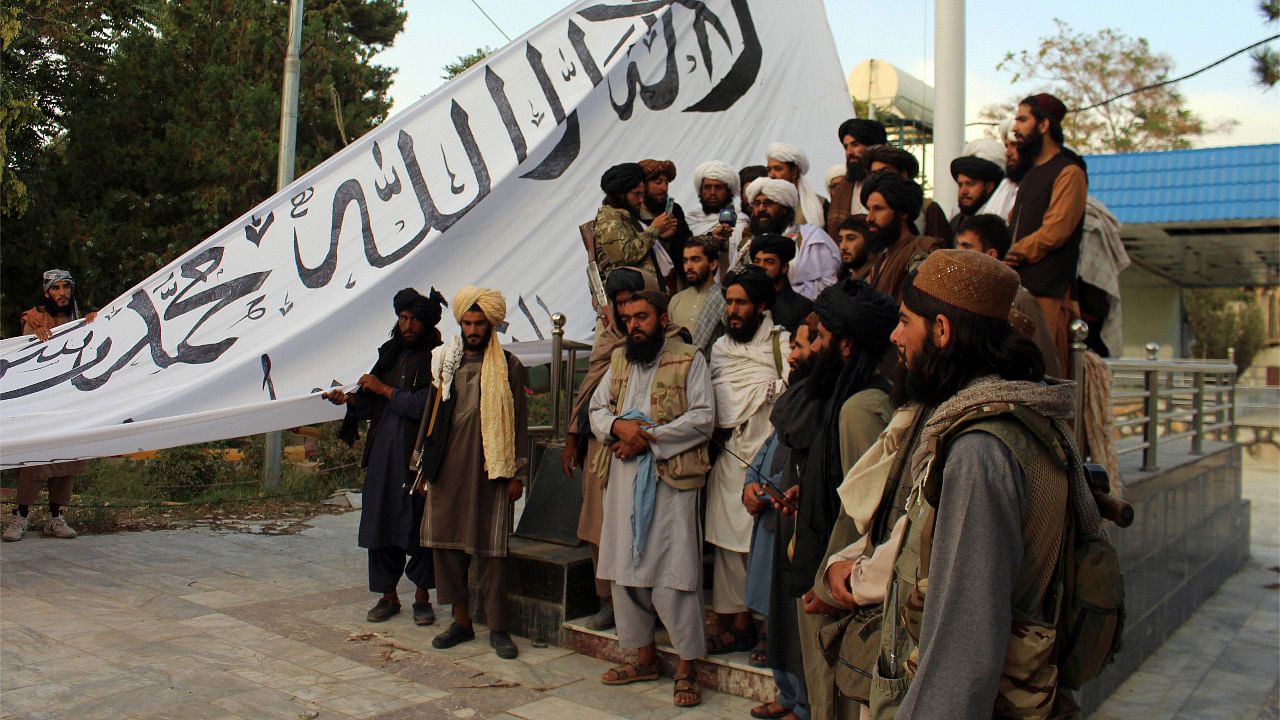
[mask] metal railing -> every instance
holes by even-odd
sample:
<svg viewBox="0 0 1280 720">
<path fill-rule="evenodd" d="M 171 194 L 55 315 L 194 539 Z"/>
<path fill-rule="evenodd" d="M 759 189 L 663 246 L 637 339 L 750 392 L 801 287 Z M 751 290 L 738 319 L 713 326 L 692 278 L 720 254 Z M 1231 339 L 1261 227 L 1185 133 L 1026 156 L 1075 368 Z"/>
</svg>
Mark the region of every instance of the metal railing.
<svg viewBox="0 0 1280 720">
<path fill-rule="evenodd" d="M 1117 456 L 1142 452 L 1142 472 L 1158 471 L 1160 447 L 1179 440 L 1189 439 L 1191 454 L 1203 454 L 1205 437 L 1210 436 L 1220 442 L 1235 442 L 1236 366 L 1231 361 L 1158 360 L 1159 345 L 1151 343 L 1146 346 L 1147 360 L 1110 359 L 1106 361 L 1113 376 L 1111 392 Z M 1083 334 L 1073 325 L 1073 357 L 1078 343 L 1083 346 Z M 1079 368 L 1078 356 L 1072 359 Z"/>
</svg>

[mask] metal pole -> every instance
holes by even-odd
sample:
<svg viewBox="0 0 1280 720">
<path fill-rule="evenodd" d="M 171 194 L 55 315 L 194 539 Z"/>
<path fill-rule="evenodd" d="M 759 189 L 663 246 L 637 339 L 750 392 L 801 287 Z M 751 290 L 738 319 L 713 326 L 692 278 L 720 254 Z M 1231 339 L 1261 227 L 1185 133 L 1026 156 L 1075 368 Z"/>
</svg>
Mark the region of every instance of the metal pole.
<svg viewBox="0 0 1280 720">
<path fill-rule="evenodd" d="M 965 91 L 965 0 L 939 0 L 934 3 L 935 15 L 935 90 L 933 178 L 933 199 L 940 207 L 949 208 L 955 203 L 957 195 L 956 186 L 950 175 L 950 162 L 962 154 L 964 145 Z"/>
<path fill-rule="evenodd" d="M 277 177 L 277 191 L 283 190 L 294 179 L 296 134 L 300 63 L 300 53 L 303 17 L 303 0 L 291 0 L 282 92 Z M 272 489 L 279 487 L 281 476 L 282 437 L 281 430 L 265 434 L 265 447 L 262 480 L 264 488 Z"/>
<path fill-rule="evenodd" d="M 551 345 L 551 360 L 549 371 L 550 415 L 552 430 L 552 438 L 557 439 L 561 437 L 561 400 L 560 395 L 563 384 L 564 361 L 562 356 L 563 352 L 563 339 L 566 316 L 560 313 L 554 313 L 551 318 L 553 325 Z"/>
<path fill-rule="evenodd" d="M 1193 411 L 1191 449 L 1191 453 L 1196 455 L 1203 454 L 1205 372 L 1194 372 L 1193 377 Z"/>
<path fill-rule="evenodd" d="M 1078 319 L 1070 324 L 1069 330 L 1071 341 L 1070 347 L 1072 360 L 1071 377 L 1075 381 L 1073 429 L 1079 450 L 1083 456 L 1085 452 L 1086 431 L 1084 417 L 1084 406 L 1085 386 L 1087 378 L 1087 370 L 1084 364 L 1084 355 L 1087 350 L 1085 340 L 1088 335 L 1088 327 L 1085 321 Z"/>
<path fill-rule="evenodd" d="M 1147 445 L 1143 454 L 1143 465 L 1141 469 L 1145 472 L 1154 472 L 1158 470 L 1157 460 L 1159 441 L 1159 422 L 1160 372 L 1157 366 L 1144 371 L 1144 388 L 1146 392 L 1146 409 L 1147 421 L 1144 431 L 1144 440 Z M 1147 359 L 1154 362 L 1158 359 L 1159 345 L 1153 342 L 1146 345 Z"/>
</svg>

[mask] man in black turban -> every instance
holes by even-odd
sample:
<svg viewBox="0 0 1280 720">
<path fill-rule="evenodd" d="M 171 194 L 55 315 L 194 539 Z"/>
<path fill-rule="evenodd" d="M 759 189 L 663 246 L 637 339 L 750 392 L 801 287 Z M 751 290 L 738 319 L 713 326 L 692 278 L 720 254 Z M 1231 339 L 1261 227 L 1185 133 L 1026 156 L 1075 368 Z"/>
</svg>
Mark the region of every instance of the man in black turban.
<svg viewBox="0 0 1280 720">
<path fill-rule="evenodd" d="M 846 174 L 831 190 L 831 200 L 825 220 L 825 227 L 828 235 L 835 239 L 840 224 L 851 215 L 865 214 L 866 209 L 861 201 L 861 187 L 867 173 L 862 161 L 865 150 L 869 147 L 887 143 L 885 127 L 876 120 L 851 118 L 840 124 L 836 135 L 843 148 L 846 160 Z"/>
<path fill-rule="evenodd" d="M 428 626 L 436 621 L 428 591 L 435 586 L 434 563 L 430 549 L 421 547 L 418 536 L 424 509 L 423 497 L 412 492 L 416 474 L 410 468 L 410 458 L 423 412 L 431 392 L 430 352 L 442 342 L 437 326 L 447 301 L 433 288 L 427 297 L 408 287 L 396 293 L 392 302 L 398 318 L 389 338 L 378 350 L 378 358 L 370 372 L 360 377 L 358 390 L 349 394 L 337 388 L 323 394 L 328 401 L 348 407 L 339 437 L 353 444 L 360 419 L 371 421 L 361 463 L 367 470 L 363 491 L 358 543 L 368 551 L 370 590 L 382 596 L 366 615 L 369 622 L 383 622 L 402 609 L 396 588 L 403 574 L 417 586 L 413 607 L 414 623 Z"/>
<path fill-rule="evenodd" d="M 645 197 L 645 170 L 639 163 L 621 163 L 610 168 L 601 176 L 600 186 L 606 195 L 592 226 L 594 249 L 593 259 L 602 278 L 607 278 L 612 269 L 618 267 L 633 267 L 660 278 L 667 279 L 674 267 L 670 255 L 658 239 L 671 237 L 678 229 L 677 218 L 665 213 L 655 216 L 646 228 L 640 219 Z"/>
<path fill-rule="evenodd" d="M 788 275 L 788 265 L 795 256 L 796 250 L 796 241 L 775 233 L 762 233 L 753 237 L 750 246 L 750 255 L 752 264 L 762 268 L 773 283 L 775 294 L 772 306 L 773 322 L 785 328 L 791 336 L 812 310 L 812 301 L 796 292 L 791 285 Z"/>
<path fill-rule="evenodd" d="M 769 613 L 770 666 L 804 675 L 812 717 L 857 717 L 858 709 L 837 691 L 834 667 L 818 642 L 820 632 L 831 633 L 841 611 L 814 583 L 830 543 L 841 549 L 855 538 L 832 537 L 842 513 L 837 490 L 848 471 L 885 428 L 891 413 L 888 382 L 876 369 L 889 347 L 889 338 L 897 322 L 898 304 L 861 280 L 845 279 L 821 292 L 813 305 L 818 318 L 816 337 L 811 345 L 811 372 L 789 388 L 778 401 L 772 419 L 782 442 L 790 451 L 783 486 L 799 510 L 779 527 L 775 540 L 773 589 Z M 788 532 L 788 523 L 794 522 L 794 533 Z M 796 600 L 804 609 L 796 613 Z"/>
<path fill-rule="evenodd" d="M 942 238 L 915 234 L 914 220 L 920 212 L 923 201 L 923 191 L 917 183 L 891 171 L 882 171 L 871 174 L 862 185 L 862 202 L 867 208 L 867 223 L 870 233 L 867 242 L 873 252 L 883 251 L 884 255 L 867 279 L 872 287 L 898 300 L 910 261 L 917 255 L 925 255 L 946 245 Z"/>
</svg>

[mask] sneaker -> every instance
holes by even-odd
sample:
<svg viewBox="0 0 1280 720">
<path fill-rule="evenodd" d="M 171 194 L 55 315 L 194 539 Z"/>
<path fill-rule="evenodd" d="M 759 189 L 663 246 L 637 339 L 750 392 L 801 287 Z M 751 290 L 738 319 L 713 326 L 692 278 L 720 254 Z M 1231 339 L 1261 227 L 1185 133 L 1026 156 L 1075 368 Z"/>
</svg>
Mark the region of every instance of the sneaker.
<svg viewBox="0 0 1280 720">
<path fill-rule="evenodd" d="M 436 616 L 433 608 L 430 602 L 414 602 L 412 606 L 414 625 L 423 626 L 433 625 L 436 620 Z"/>
<path fill-rule="evenodd" d="M 499 658 L 508 659 L 515 659 L 518 655 L 518 649 L 507 632 L 490 632 L 490 643 Z"/>
<path fill-rule="evenodd" d="M 69 526 L 61 514 L 50 519 L 46 524 L 43 530 L 43 535 L 47 536 L 68 539 L 77 537 L 76 531 Z"/>
<path fill-rule="evenodd" d="M 613 603 L 602 603 L 598 612 L 586 618 L 583 623 L 587 629 L 595 631 L 600 631 L 609 629 L 615 627 L 615 620 Z"/>
<path fill-rule="evenodd" d="M 432 642 L 432 646 L 437 649 L 447 649 L 455 646 L 463 642 L 474 640 L 475 634 L 473 629 L 464 627 L 454 621 L 446 631 L 436 636 Z"/>
<path fill-rule="evenodd" d="M 0 539 L 6 542 L 14 542 L 19 541 L 23 538 L 28 526 L 28 519 L 15 513 L 11 517 L 6 524 Z"/>
<path fill-rule="evenodd" d="M 369 610 L 367 614 L 367 620 L 370 622 L 383 622 L 400 612 L 402 606 L 398 603 L 394 603 L 386 598 L 380 598 L 374 607 Z"/>
</svg>

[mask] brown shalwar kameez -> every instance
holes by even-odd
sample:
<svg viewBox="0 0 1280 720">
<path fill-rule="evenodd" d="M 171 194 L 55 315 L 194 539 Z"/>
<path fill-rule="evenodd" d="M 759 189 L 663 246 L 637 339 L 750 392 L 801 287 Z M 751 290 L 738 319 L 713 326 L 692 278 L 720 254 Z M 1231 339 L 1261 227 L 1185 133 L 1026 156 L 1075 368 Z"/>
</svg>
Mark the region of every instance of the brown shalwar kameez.
<svg viewBox="0 0 1280 720">
<path fill-rule="evenodd" d="M 454 405 L 447 444 L 437 479 L 428 489 L 421 533 L 421 543 L 434 551 L 438 602 L 452 604 L 468 602 L 467 572 L 473 556 L 478 558 L 479 593 L 484 600 L 485 618 L 492 632 L 507 631 L 505 569 L 509 535 L 512 527 L 512 503 L 508 498 L 507 479 L 490 479 L 486 473 L 481 431 L 480 390 L 482 355 L 465 353 L 454 376 L 452 390 Z M 524 485 L 528 475 L 528 451 L 526 393 L 526 370 L 517 358 L 507 353 L 508 374 L 514 406 L 517 478 Z"/>
</svg>

